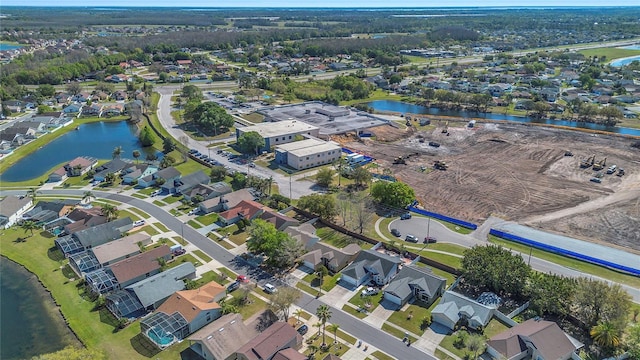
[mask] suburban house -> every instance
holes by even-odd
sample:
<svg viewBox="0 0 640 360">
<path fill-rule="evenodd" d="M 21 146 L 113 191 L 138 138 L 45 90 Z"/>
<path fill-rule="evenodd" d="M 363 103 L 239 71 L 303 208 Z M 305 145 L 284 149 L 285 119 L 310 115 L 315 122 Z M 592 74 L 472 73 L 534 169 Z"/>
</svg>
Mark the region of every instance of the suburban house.
<svg viewBox="0 0 640 360">
<path fill-rule="evenodd" d="M 0 225 L 5 229 L 7 229 L 16 223 L 27 210 L 32 207 L 33 203 L 33 198 L 25 196 L 23 197 L 18 197 L 10 195 L 0 200 Z"/>
<path fill-rule="evenodd" d="M 248 326 L 244 323 L 240 314 L 232 313 L 223 316 L 210 324 L 204 327 L 188 338 L 191 349 L 203 358 L 207 360 L 220 360 L 233 359 L 232 355 L 250 340 L 258 336 L 259 333 L 255 326 Z"/>
<path fill-rule="evenodd" d="M 192 173 L 184 176 L 177 180 L 176 185 L 176 194 L 185 194 L 190 190 L 198 185 L 205 185 L 210 183 L 210 177 L 201 170 Z"/>
<path fill-rule="evenodd" d="M 315 227 L 311 223 L 307 222 L 302 224 L 298 226 L 289 226 L 283 231 L 290 236 L 295 239 L 301 244 L 302 244 L 307 251 L 314 250 L 313 246 L 320 241 L 319 235 L 317 236 Z"/>
<path fill-rule="evenodd" d="M 282 231 L 290 226 L 297 226 L 299 223 L 299 221 L 276 211 L 265 206 L 263 213 L 259 217 L 264 220 L 273 224 L 277 230 Z"/>
<path fill-rule="evenodd" d="M 218 302 L 227 295 L 225 287 L 214 282 L 210 282 L 197 289 L 178 291 L 172 295 L 150 316 L 142 320 L 140 324 L 142 334 L 150 340 L 157 348 L 164 349 L 177 341 L 181 341 L 188 336 L 221 316 L 221 309 Z"/>
<path fill-rule="evenodd" d="M 72 222 L 63 226 L 64 232 L 66 234 L 72 234 L 107 222 L 107 218 L 102 215 L 102 209 L 97 206 L 88 208 L 82 207 L 78 207 L 57 220 L 67 219 Z"/>
<path fill-rule="evenodd" d="M 109 294 L 105 297 L 106 303 L 106 307 L 118 318 L 135 318 L 145 313 L 150 310 L 154 310 L 159 306 L 170 296 L 177 291 L 184 290 L 185 286 L 183 279 L 194 279 L 196 270 L 195 267 L 191 262 L 184 262 L 179 265 L 152 276 L 128 286 L 123 290 L 119 290 Z"/>
<path fill-rule="evenodd" d="M 83 106 L 81 104 L 77 104 L 73 103 L 75 104 L 71 104 L 63 108 L 63 113 L 68 114 L 73 113 L 77 113 L 81 112 Z"/>
<path fill-rule="evenodd" d="M 303 265 L 307 266 L 315 271 L 324 265 L 329 270 L 334 273 L 339 272 L 356 258 L 361 249 L 357 244 L 350 244 L 341 249 L 335 247 L 325 243 L 317 242 L 308 253 L 303 256 Z"/>
<path fill-rule="evenodd" d="M 435 306 L 431 313 L 432 317 L 432 321 L 442 325 L 453 331 L 456 325 L 461 321 L 466 323 L 468 327 L 475 329 L 485 327 L 493 316 L 496 309 L 479 303 L 460 294 L 450 291 L 445 291 L 439 304 Z"/>
<path fill-rule="evenodd" d="M 502 359 L 517 360 L 521 359 L 544 360 L 565 360 L 572 359 L 576 360 L 580 359 L 576 351 L 583 347 L 584 345 L 564 332 L 555 322 L 546 321 L 538 318 L 532 318 L 492 337 L 487 343 L 487 353 L 491 355 L 494 359 Z"/>
<path fill-rule="evenodd" d="M 99 117 L 102 113 L 103 106 L 101 104 L 95 103 L 87 106 L 83 106 L 82 110 L 81 112 L 82 116 L 97 117 Z"/>
<path fill-rule="evenodd" d="M 228 189 L 230 191 L 219 195 L 210 195 L 208 199 L 200 203 L 199 206 L 200 211 L 204 213 L 226 211 L 238 205 L 242 201 L 254 201 L 256 198 L 251 190 L 246 188 L 231 192 L 231 188 L 228 184 L 224 183 L 218 186 L 219 182 L 211 185 L 218 192 Z"/>
<path fill-rule="evenodd" d="M 58 238 L 55 241 L 56 246 L 67 256 L 98 246 L 119 238 L 133 227 L 133 221 L 128 217 L 126 217 L 85 229 L 64 237 Z"/>
<path fill-rule="evenodd" d="M 54 201 L 39 201 L 33 208 L 22 215 L 22 219 L 31 220 L 37 223 L 46 223 L 65 215 L 73 210 L 80 200 L 56 200 Z"/>
<path fill-rule="evenodd" d="M 205 184 L 197 184 L 189 189 L 185 189 L 179 190 L 184 196 L 186 200 L 190 201 L 195 196 L 200 196 L 205 200 L 219 197 L 230 193 L 233 191 L 231 187 L 228 183 L 222 181 L 211 184 L 207 183 Z"/>
<path fill-rule="evenodd" d="M 141 178 L 151 175 L 158 171 L 157 167 L 147 164 L 135 164 L 122 170 L 122 180 L 124 184 L 129 184 L 133 183 L 137 181 Z"/>
<path fill-rule="evenodd" d="M 86 157 L 82 156 L 74 159 L 69 162 L 49 175 L 48 181 L 52 182 L 56 182 L 64 180 L 68 177 L 81 176 L 85 174 L 95 167 L 98 163 L 97 159 L 90 157 Z"/>
<path fill-rule="evenodd" d="M 118 104 L 114 104 L 106 105 L 103 109 L 102 115 L 107 117 L 123 115 L 122 114 L 124 111 L 124 105 L 119 103 Z"/>
<path fill-rule="evenodd" d="M 220 221 L 226 226 L 233 224 L 243 219 L 252 220 L 259 216 L 264 210 L 265 206 L 257 202 L 250 200 L 242 200 L 240 203 L 231 209 L 220 213 L 219 216 Z"/>
<path fill-rule="evenodd" d="M 342 270 L 342 281 L 356 287 L 371 281 L 377 285 L 381 286 L 389 283 L 392 278 L 396 275 L 400 268 L 402 261 L 399 257 L 390 256 L 372 249 L 360 251 L 354 261 L 348 266 Z"/>
<path fill-rule="evenodd" d="M 144 252 L 119 261 L 108 266 L 109 269 L 117 281 L 120 289 L 156 274 L 160 272 L 161 266 L 159 259 L 163 259 L 167 261 L 171 259 L 172 255 L 170 248 L 166 245 L 161 246 Z"/>
<path fill-rule="evenodd" d="M 95 173 L 93 179 L 97 181 L 104 181 L 107 174 L 112 173 L 116 175 L 120 174 L 122 170 L 131 165 L 129 163 L 118 158 L 117 158 L 99 166 L 95 169 Z"/>
<path fill-rule="evenodd" d="M 128 99 L 128 95 L 126 91 L 120 90 L 118 91 L 117 91 L 113 94 L 113 98 L 117 101 L 121 101 L 126 100 Z"/>
<path fill-rule="evenodd" d="M 241 360 L 260 360 L 283 359 L 277 355 L 284 351 L 286 355 L 292 351 L 296 351 L 301 347 L 303 338 L 290 324 L 283 322 L 276 322 L 257 336 L 250 340 L 239 349 L 235 353 L 234 359 Z M 304 359 L 305 357 L 294 357 L 295 360 Z"/>
<path fill-rule="evenodd" d="M 152 174 L 138 179 L 138 186 L 144 188 L 155 185 L 160 178 L 163 183 L 161 186 L 163 189 L 167 189 L 169 193 L 173 193 L 175 188 L 175 181 L 179 179 L 181 175 L 179 171 L 173 167 L 169 167 L 159 170 Z"/>
<path fill-rule="evenodd" d="M 423 303 L 428 307 L 443 293 L 446 285 L 446 280 L 434 274 L 429 268 L 421 267 L 414 265 L 409 265 L 403 267 L 395 278 L 389 284 L 384 291 L 383 298 L 401 307 L 413 299 L 417 300 Z"/>
<path fill-rule="evenodd" d="M 149 245 L 152 241 L 151 236 L 144 232 L 139 232 L 106 243 L 95 247 L 90 250 L 96 258 L 101 266 L 108 266 L 119 261 L 141 253 L 141 247 Z"/>
</svg>

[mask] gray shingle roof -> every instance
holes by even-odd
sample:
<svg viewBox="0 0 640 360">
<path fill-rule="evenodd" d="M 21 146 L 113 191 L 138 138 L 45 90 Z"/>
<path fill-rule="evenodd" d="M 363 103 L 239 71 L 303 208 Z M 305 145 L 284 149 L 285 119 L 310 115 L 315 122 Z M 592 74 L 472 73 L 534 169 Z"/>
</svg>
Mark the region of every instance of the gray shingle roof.
<svg viewBox="0 0 640 360">
<path fill-rule="evenodd" d="M 115 220 L 114 221 L 95 226 L 75 233 L 72 235 L 86 248 L 88 248 L 101 245 L 107 242 L 121 237 L 122 233 L 132 228 L 132 220 L 128 217 Z"/>
<path fill-rule="evenodd" d="M 137 297 L 145 308 L 167 298 L 175 292 L 185 289 L 185 284 L 181 279 L 195 273 L 196 269 L 191 262 L 185 262 L 175 267 L 145 279 L 126 287 L 126 289 L 135 293 Z"/>
<path fill-rule="evenodd" d="M 361 251 L 351 265 L 347 266 L 342 272 L 342 273 L 355 279 L 360 279 L 369 271 L 377 273 L 384 278 L 395 268 L 402 262 L 400 258 L 391 256 L 377 252 L 377 251 L 369 249 L 370 250 Z"/>
<path fill-rule="evenodd" d="M 0 215 L 8 218 L 17 213 L 17 211 L 21 209 L 33 200 L 29 197 L 25 197 L 21 198 L 14 196 L 8 196 L 0 201 Z"/>
<path fill-rule="evenodd" d="M 189 174 L 183 177 L 179 180 L 180 186 L 176 189 L 181 193 L 185 192 L 197 185 L 202 184 L 208 184 L 210 181 L 210 177 L 200 170 L 196 172 Z"/>
<path fill-rule="evenodd" d="M 446 280 L 437 276 L 428 268 L 422 268 L 414 265 L 410 265 L 402 268 L 396 277 L 390 283 L 384 291 L 395 295 L 404 300 L 410 297 L 413 292 L 413 288 L 417 287 L 424 292 L 431 298 L 436 294 L 441 287 L 445 284 Z"/>
</svg>

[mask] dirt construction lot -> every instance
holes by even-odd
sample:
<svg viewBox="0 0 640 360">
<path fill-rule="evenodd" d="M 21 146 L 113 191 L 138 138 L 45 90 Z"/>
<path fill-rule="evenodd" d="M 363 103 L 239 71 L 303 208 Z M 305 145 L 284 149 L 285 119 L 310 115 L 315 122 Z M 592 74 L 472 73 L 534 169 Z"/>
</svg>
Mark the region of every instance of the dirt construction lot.
<svg viewBox="0 0 640 360">
<path fill-rule="evenodd" d="M 489 124 L 478 124 L 472 129 L 465 127 L 449 127 L 449 136 L 442 133 L 443 123 L 427 131 L 396 129 L 389 126 L 374 128 L 374 132 L 382 138 L 399 139 L 388 143 L 371 140 L 361 142 L 353 141 L 345 145 L 373 156 L 382 169 L 390 169 L 396 177 L 412 186 L 422 205 L 427 209 L 480 224 L 490 215 L 573 237 L 623 246 L 640 251 L 640 149 L 630 147 L 635 140 L 620 137 L 516 124 Z M 606 164 L 601 173 L 601 184 L 589 181 L 599 173 L 590 168 L 579 168 L 580 161 L 594 154 L 596 162 L 606 158 Z M 626 174 L 621 177 L 606 174 L 607 168 L 613 164 L 626 169 Z M 449 167 L 446 171 L 432 169 L 435 160 L 444 160 Z M 395 157 L 408 155 L 407 165 L 393 164 Z M 428 142 L 438 142 L 440 147 L 430 146 Z M 564 156 L 567 149 L 575 156 Z"/>
</svg>

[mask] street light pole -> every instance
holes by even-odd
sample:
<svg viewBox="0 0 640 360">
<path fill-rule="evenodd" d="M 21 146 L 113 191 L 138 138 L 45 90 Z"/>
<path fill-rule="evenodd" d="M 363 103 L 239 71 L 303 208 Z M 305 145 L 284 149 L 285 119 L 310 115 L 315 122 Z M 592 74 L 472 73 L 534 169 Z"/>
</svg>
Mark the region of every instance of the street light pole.
<svg viewBox="0 0 640 360">
<path fill-rule="evenodd" d="M 292 200 L 292 172 L 289 172 L 289 179 L 290 179 L 289 183 L 290 187 L 289 196 L 290 194 L 289 199 Z"/>
</svg>

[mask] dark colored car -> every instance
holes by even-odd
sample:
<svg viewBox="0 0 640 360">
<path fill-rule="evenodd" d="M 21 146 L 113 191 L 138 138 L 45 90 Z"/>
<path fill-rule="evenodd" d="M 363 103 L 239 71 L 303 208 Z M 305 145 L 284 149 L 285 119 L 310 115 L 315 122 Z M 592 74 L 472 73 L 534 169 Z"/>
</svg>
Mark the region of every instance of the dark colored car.
<svg viewBox="0 0 640 360">
<path fill-rule="evenodd" d="M 405 213 L 400 216 L 401 221 L 402 220 L 411 219 L 412 215 L 409 213 Z"/>
<path fill-rule="evenodd" d="M 429 236 L 430 237 L 425 237 L 423 242 L 426 243 L 436 243 L 437 241 L 437 239 L 433 237 Z"/>
<path fill-rule="evenodd" d="M 306 325 L 301 325 L 297 330 L 297 332 L 301 335 L 305 335 L 308 331 L 308 326 Z"/>
<path fill-rule="evenodd" d="M 236 281 L 232 283 L 227 287 L 227 291 L 230 292 L 231 292 L 238 289 L 240 286 L 240 282 Z"/>
<path fill-rule="evenodd" d="M 394 228 L 395 229 L 391 229 L 391 234 L 397 237 L 400 237 L 401 235 L 399 230 Z"/>
</svg>

